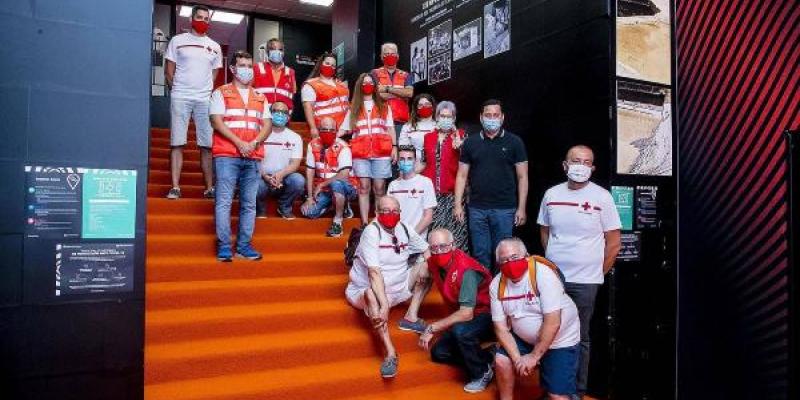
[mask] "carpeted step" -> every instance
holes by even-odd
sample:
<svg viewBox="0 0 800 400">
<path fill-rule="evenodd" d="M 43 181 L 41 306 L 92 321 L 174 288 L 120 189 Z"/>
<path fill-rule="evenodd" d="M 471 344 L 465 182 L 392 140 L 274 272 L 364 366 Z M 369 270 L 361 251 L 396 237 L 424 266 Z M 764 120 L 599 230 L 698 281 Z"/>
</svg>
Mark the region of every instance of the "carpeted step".
<svg viewBox="0 0 800 400">
<path fill-rule="evenodd" d="M 233 262 L 226 263 L 217 261 L 215 257 L 177 254 L 171 256 L 147 257 L 147 283 L 156 282 L 198 280 L 243 279 L 275 277 L 321 275 L 327 275 L 347 272 L 343 259 L 343 252 L 320 253 L 309 252 L 304 254 L 294 253 L 279 253 L 275 254 L 265 253 L 261 261 L 253 261 L 235 258 Z"/>
<path fill-rule="evenodd" d="M 325 237 L 324 232 L 304 233 L 285 233 L 278 229 L 263 229 L 257 229 L 257 233 L 253 238 L 252 243 L 259 251 L 272 254 L 305 252 L 312 248 L 316 251 L 323 252 L 341 252 L 346 244 L 344 237 L 338 239 Z M 147 237 L 148 251 L 154 256 L 177 254 L 190 254 L 194 256 L 201 256 L 214 257 L 216 253 L 216 236 L 212 233 L 206 234 L 153 234 Z"/>
<path fill-rule="evenodd" d="M 181 234 L 201 232 L 214 233 L 215 229 L 213 210 L 209 212 L 199 213 L 191 216 L 169 215 L 154 213 L 149 216 L 147 220 L 149 234 Z M 320 240 L 335 241 L 340 239 L 324 237 L 325 231 L 330 227 L 331 219 L 327 218 L 311 220 L 301 217 L 291 220 L 285 220 L 279 217 L 256 218 L 255 234 L 270 232 L 299 233 L 321 234 Z M 343 219 L 344 237 L 349 233 L 351 228 L 359 226 L 360 222 L 357 218 Z M 238 228 L 238 211 L 234 211 L 231 217 L 231 227 L 234 233 Z M 184 203 L 185 199 L 169 200 L 177 205 Z M 206 202 L 213 208 L 213 200 L 199 199 Z"/>
<path fill-rule="evenodd" d="M 145 397 L 150 400 L 164 399 L 175 400 L 225 399 L 230 400 L 279 399 L 291 400 L 298 399 L 340 399 L 392 390 L 401 390 L 442 381 L 457 381 L 463 379 L 460 371 L 451 367 L 433 364 L 426 353 L 419 351 L 403 355 L 400 361 L 398 376 L 388 381 L 380 378 L 378 372 L 380 360 L 377 356 L 351 359 L 332 363 L 317 363 L 291 368 L 275 368 L 239 374 L 228 374 L 218 377 L 182 380 L 165 383 L 145 385 Z"/>
<path fill-rule="evenodd" d="M 188 146 L 183 149 L 183 157 L 184 161 L 200 161 L 200 150 L 196 147 L 190 147 Z M 155 148 L 151 147 L 150 152 L 150 158 L 162 158 L 169 159 L 170 155 L 171 149 L 167 148 Z"/>
<path fill-rule="evenodd" d="M 190 172 L 185 166 L 180 176 L 180 185 L 205 186 L 205 181 L 202 172 Z M 169 170 L 159 170 L 151 169 L 148 178 L 148 184 L 171 185 L 171 175 Z"/>
<path fill-rule="evenodd" d="M 167 157 L 152 157 L 152 155 L 149 159 L 149 166 L 151 171 L 155 171 L 166 172 L 170 171 L 170 159 Z M 182 173 L 202 173 L 199 160 L 188 160 L 184 159 L 182 167 Z"/>
</svg>

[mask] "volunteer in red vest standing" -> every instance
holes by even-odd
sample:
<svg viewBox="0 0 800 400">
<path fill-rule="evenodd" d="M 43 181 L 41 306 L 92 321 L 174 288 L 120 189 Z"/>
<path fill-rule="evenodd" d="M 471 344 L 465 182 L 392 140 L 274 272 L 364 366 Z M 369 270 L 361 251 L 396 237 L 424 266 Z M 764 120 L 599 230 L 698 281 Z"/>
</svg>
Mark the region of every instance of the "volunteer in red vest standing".
<svg viewBox="0 0 800 400">
<path fill-rule="evenodd" d="M 295 75 L 295 71 L 284 64 L 284 44 L 280 39 L 272 38 L 267 42 L 266 49 L 267 59 L 260 62 L 255 65 L 254 72 L 253 87 L 255 91 L 265 96 L 269 104 L 273 104 L 277 102 L 283 102 L 288 108 L 290 117 L 293 107 L 293 97 L 297 90 Z"/>
<path fill-rule="evenodd" d="M 526 247 L 520 239 L 513 237 L 501 240 L 496 249 L 496 261 L 501 272 L 492 280 L 490 288 L 491 315 L 499 345 L 495 357 L 495 367 L 498 380 L 497 384 L 500 400 L 511 400 L 516 377 L 530 377 L 538 366 L 540 377 L 540 383 L 550 399 L 566 400 L 576 398 L 577 390 L 576 378 L 579 355 L 580 324 L 577 307 L 565 291 L 560 272 L 555 264 L 542 257 L 528 255 Z"/>
<path fill-rule="evenodd" d="M 301 89 L 301 96 L 306 120 L 308 124 L 312 138 L 319 137 L 318 126 L 321 118 L 327 116 L 333 118 L 338 130 L 349 108 L 349 91 L 347 85 L 336 78 L 337 58 L 331 53 L 325 53 L 318 60 L 312 72 Z"/>
<path fill-rule="evenodd" d="M 263 256 L 252 247 L 251 242 L 256 216 L 256 200 L 260 178 L 260 162 L 264 154 L 264 148 L 261 144 L 271 130 L 271 114 L 266 99 L 252 89 L 253 67 L 252 55 L 239 49 L 231 58 L 231 70 L 235 82 L 219 87 L 212 93 L 210 112 L 215 131 L 212 149 L 216 174 L 215 218 L 217 241 L 217 260 L 225 262 L 231 261 L 234 255 L 231 246 L 230 210 L 235 190 L 238 182 L 240 208 L 236 252 L 237 257 L 258 261 Z"/>
<path fill-rule="evenodd" d="M 486 269 L 478 262 L 459 249 L 454 247 L 454 239 L 452 233 L 445 229 L 435 229 L 429 235 L 429 249 L 432 255 L 428 260 L 427 277 L 432 279 L 452 313 L 444 318 L 426 325 L 422 320 L 413 321 L 401 320 L 399 329 L 416 331 L 420 333 L 419 345 L 425 349 L 429 349 L 431 341 L 437 333 L 441 333 L 440 339 L 430 348 L 432 360 L 436 362 L 459 365 L 464 368 L 468 381 L 464 388 L 465 392 L 474 393 L 483 391 L 490 382 L 493 376 L 492 363 L 494 356 L 492 351 L 481 348 L 481 342 L 494 340 L 490 309 L 489 286 L 493 279 Z"/>
<path fill-rule="evenodd" d="M 170 112 L 171 116 L 170 137 L 170 157 L 171 187 L 167 195 L 168 199 L 177 199 L 181 197 L 179 183 L 183 160 L 183 149 L 187 142 L 187 133 L 190 117 L 194 119 L 196 134 L 196 143 L 200 150 L 201 167 L 206 188 L 203 197 L 214 198 L 211 148 L 212 144 L 212 129 L 209 119 L 209 98 L 218 69 L 222 67 L 222 53 L 219 45 L 205 34 L 209 27 L 210 15 L 209 8 L 202 6 L 192 7 L 190 32 L 177 35 L 170 40 L 165 53 L 165 79 L 170 88 Z"/>
<path fill-rule="evenodd" d="M 319 218 L 333 203 L 334 209 L 334 217 L 330 228 L 325 234 L 330 237 L 340 237 L 343 230 L 342 226 L 343 218 L 352 217 L 352 211 L 348 206 L 348 202 L 356 198 L 357 194 L 358 180 L 352 173 L 352 159 L 350 149 L 346 142 L 338 138 L 335 121 L 330 117 L 323 117 L 320 122 L 319 129 L 319 137 L 311 140 L 307 146 L 306 159 L 306 175 L 307 199 L 301 208 L 302 214 L 311 219 Z"/>
<path fill-rule="evenodd" d="M 350 144 L 353 158 L 353 171 L 360 181 L 359 190 L 359 203 L 361 220 L 363 225 L 367 225 L 370 206 L 370 191 L 374 192 L 376 200 L 384 195 L 386 188 L 386 180 L 392 176 L 392 164 L 397 160 L 397 148 L 395 130 L 392 120 L 392 111 L 376 92 L 375 80 L 369 74 L 361 74 L 355 84 L 354 95 L 349 109 L 339 130 L 339 136 L 351 133 L 352 137 Z"/>
<path fill-rule="evenodd" d="M 383 100 L 388 103 L 392 111 L 396 131 L 398 135 L 402 127 L 409 119 L 409 109 L 408 102 L 413 96 L 414 91 L 413 86 L 413 77 L 407 72 L 397 68 L 399 57 L 397 44 L 388 42 L 381 45 L 381 58 L 384 65 L 371 71 L 372 78 L 377 82 L 377 90 Z"/>
</svg>

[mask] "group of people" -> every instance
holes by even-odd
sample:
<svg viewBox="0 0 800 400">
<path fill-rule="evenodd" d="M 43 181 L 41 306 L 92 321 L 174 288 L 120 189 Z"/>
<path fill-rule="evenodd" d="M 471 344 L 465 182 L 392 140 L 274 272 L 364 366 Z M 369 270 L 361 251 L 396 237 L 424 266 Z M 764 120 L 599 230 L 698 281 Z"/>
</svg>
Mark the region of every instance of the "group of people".
<svg viewBox="0 0 800 400">
<path fill-rule="evenodd" d="M 502 102 L 492 99 L 484 102 L 479 113 L 482 129 L 468 135 L 456 126 L 457 109 L 451 101 L 438 102 L 429 94 L 414 95 L 411 75 L 397 68 L 398 48 L 391 42 L 381 46 L 381 66 L 358 77 L 352 95 L 347 85 L 336 78 L 336 56 L 323 53 L 300 90 L 303 111 L 312 138 L 305 148 L 305 176 L 299 172 L 303 157 L 303 139 L 288 127 L 297 87 L 294 70 L 284 64 L 284 44 L 278 39 L 268 40 L 264 60 L 256 63 L 247 51 L 237 51 L 230 57 L 231 82 L 212 91 L 214 78 L 222 64 L 221 47 L 208 37 L 209 9 L 199 5 L 192 9 L 191 31 L 172 38 L 166 52 L 166 79 L 171 88 L 171 161 L 172 187 L 166 197 L 180 199 L 180 173 L 190 116 L 194 118 L 205 185 L 204 197 L 214 198 L 218 261 L 228 262 L 237 257 L 258 261 L 262 256 L 251 244 L 256 218 L 265 215 L 267 197 L 278 197 L 278 212 L 284 219 L 294 219 L 293 203 L 305 194 L 300 210 L 306 218 L 318 218 L 330 212 L 333 216 L 327 236 L 342 236 L 344 218 L 354 217 L 351 203 L 357 200 L 362 231 L 345 296 L 354 307 L 365 311 L 387 351 L 379 370 L 384 378 L 396 375 L 399 361 L 388 330 L 388 310 L 397 304 L 411 301 L 399 329 L 420 333 L 420 346 L 431 351 L 433 361 L 462 364 L 469 378 L 465 391 L 481 392 L 497 373 L 501 398 L 511 398 L 515 376 L 529 376 L 538 365 L 543 384 L 552 398 L 569 398 L 585 391 L 589 349 L 589 324 L 597 291 L 619 250 L 619 216 L 608 191 L 588 181 L 594 168 L 592 150 L 584 146 L 571 147 L 563 164 L 568 180 L 546 192 L 539 211 L 540 236 L 547 258 L 529 255 L 522 240 L 512 237 L 513 229 L 527 223 L 528 159 L 522 139 L 505 129 Z M 420 305 L 434 282 L 453 314 L 429 323 L 419 317 Z M 237 186 L 239 207 L 238 232 L 235 247 L 231 244 L 231 209 Z M 498 346 L 481 346 L 495 340 Z"/>
</svg>

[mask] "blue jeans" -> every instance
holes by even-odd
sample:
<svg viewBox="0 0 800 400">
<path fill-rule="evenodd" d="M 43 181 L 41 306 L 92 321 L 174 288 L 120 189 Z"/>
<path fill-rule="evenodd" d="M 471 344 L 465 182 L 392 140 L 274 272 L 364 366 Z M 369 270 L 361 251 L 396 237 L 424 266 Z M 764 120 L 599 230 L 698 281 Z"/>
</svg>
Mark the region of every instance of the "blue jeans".
<svg viewBox="0 0 800 400">
<path fill-rule="evenodd" d="M 240 212 L 236 247 L 237 251 L 250 247 L 252 237 L 254 229 L 256 212 L 256 198 L 260 176 L 259 169 L 260 165 L 258 160 L 253 159 L 230 157 L 215 157 L 214 162 L 216 180 L 215 201 L 215 220 L 218 249 L 225 248 L 230 248 L 231 232 L 230 223 L 231 215 L 231 206 L 237 184 L 239 188 L 239 196 Z"/>
<path fill-rule="evenodd" d="M 266 211 L 266 198 L 269 196 L 278 197 L 278 208 L 281 213 L 285 214 L 291 212 L 293 203 L 295 199 L 302 195 L 305 189 L 305 179 L 301 174 L 294 172 L 284 177 L 282 182 L 283 186 L 280 188 L 276 188 L 268 184 L 263 178 L 259 180 L 256 208 L 257 215 L 263 215 Z"/>
<path fill-rule="evenodd" d="M 494 355 L 490 349 L 481 349 L 481 342 L 494 340 L 493 324 L 491 320 L 491 313 L 486 312 L 475 315 L 470 321 L 456 323 L 449 329 L 443 333 L 441 337 L 431 348 L 431 357 L 434 362 L 463 366 L 469 381 L 479 378 L 487 371 L 493 361 Z"/>
<path fill-rule="evenodd" d="M 312 219 L 318 218 L 327 211 L 327 210 L 333 203 L 333 198 L 334 194 L 338 194 L 343 195 L 346 201 L 351 201 L 357 197 L 357 189 L 347 181 L 337 180 L 328 185 L 330 190 L 326 191 L 320 192 L 313 207 L 309 208 L 304 214 L 305 217 Z"/>
<path fill-rule="evenodd" d="M 576 372 L 579 356 L 579 344 L 574 346 L 547 350 L 540 362 L 540 382 L 545 391 L 552 394 L 563 395 L 567 395 L 576 394 Z M 534 346 L 526 342 L 512 332 L 512 335 L 516 343 L 520 355 L 526 355 L 533 351 Z M 508 357 L 508 352 L 499 343 L 497 346 L 497 354 Z"/>
<path fill-rule="evenodd" d="M 588 373 L 590 358 L 590 325 L 593 313 L 595 300 L 601 284 L 584 284 L 580 283 L 566 282 L 565 287 L 566 292 L 576 305 L 578 311 L 580 324 L 580 349 L 579 362 L 577 370 L 577 391 L 580 395 L 586 393 L 588 381 Z"/>
<path fill-rule="evenodd" d="M 496 247 L 501 240 L 512 236 L 516 209 L 483 209 L 468 207 L 468 224 L 474 258 L 478 261 L 494 274 L 497 272 L 494 262 L 494 253 Z"/>
</svg>

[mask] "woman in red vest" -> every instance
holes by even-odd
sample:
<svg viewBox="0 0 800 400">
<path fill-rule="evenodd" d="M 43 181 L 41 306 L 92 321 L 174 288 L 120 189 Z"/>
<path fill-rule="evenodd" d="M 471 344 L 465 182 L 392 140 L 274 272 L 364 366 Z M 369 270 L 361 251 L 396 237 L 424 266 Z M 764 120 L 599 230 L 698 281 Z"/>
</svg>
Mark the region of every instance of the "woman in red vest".
<svg viewBox="0 0 800 400">
<path fill-rule="evenodd" d="M 376 82 L 369 74 L 361 74 L 356 82 L 350 108 L 345 117 L 339 131 L 339 136 L 353 134 L 350 144 L 353 161 L 353 171 L 360 181 L 359 192 L 359 204 L 362 223 L 367 225 L 370 205 L 370 192 L 374 192 L 376 200 L 384 195 L 386 190 L 386 180 L 392 176 L 392 164 L 397 160 L 397 142 L 391 109 L 376 92 Z"/>
<path fill-rule="evenodd" d="M 336 121 L 337 127 L 341 125 L 349 107 L 349 91 L 347 85 L 337 79 L 336 74 L 337 63 L 336 56 L 331 53 L 325 53 L 318 60 L 312 72 L 301 89 L 301 97 L 306 119 L 313 139 L 319 136 L 318 126 L 321 118 L 327 116 L 331 117 Z"/>
<path fill-rule="evenodd" d="M 451 101 L 443 101 L 436 106 L 436 129 L 424 135 L 422 156 L 420 163 L 422 174 L 432 180 L 436 189 L 438 205 L 435 209 L 431 229 L 444 228 L 452 232 L 455 239 L 455 247 L 467 251 L 469 247 L 467 223 L 458 221 L 453 217 L 455 180 L 458 168 L 461 146 L 465 136 L 464 131 L 455 127 L 456 107 Z"/>
</svg>

